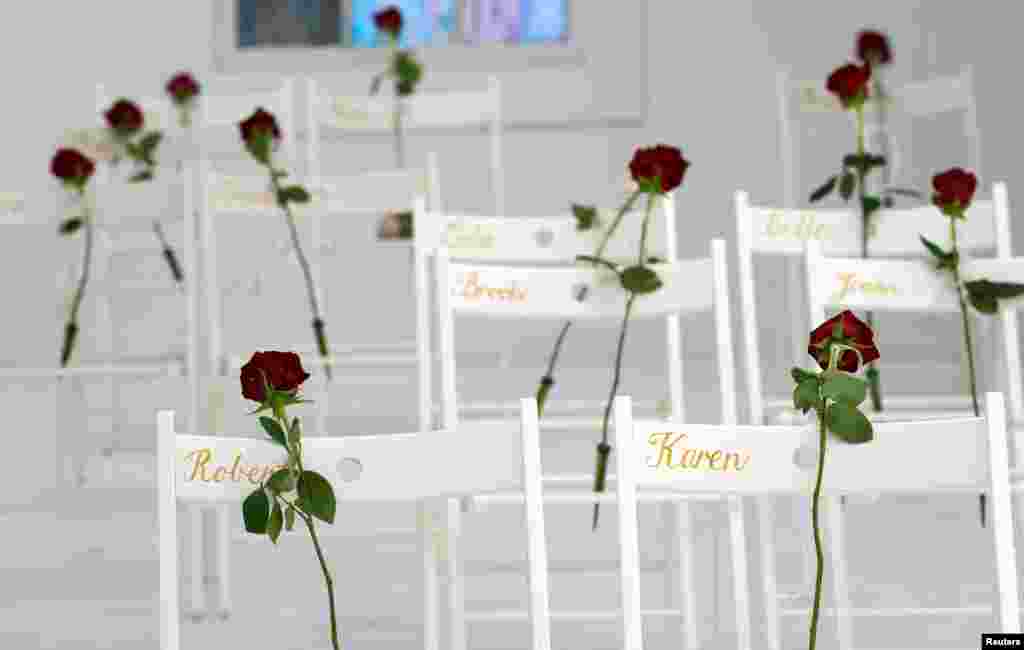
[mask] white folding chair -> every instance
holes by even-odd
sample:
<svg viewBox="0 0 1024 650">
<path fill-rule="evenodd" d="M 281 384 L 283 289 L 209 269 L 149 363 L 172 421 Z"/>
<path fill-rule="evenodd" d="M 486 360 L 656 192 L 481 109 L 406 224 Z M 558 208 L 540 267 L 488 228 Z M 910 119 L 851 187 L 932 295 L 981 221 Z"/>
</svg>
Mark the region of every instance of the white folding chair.
<svg viewBox="0 0 1024 650">
<path fill-rule="evenodd" d="M 490 76 L 486 90 L 419 91 L 409 97 L 399 98 L 403 132 L 439 132 L 483 128 L 488 133 L 490 182 L 495 216 L 505 214 L 505 179 L 503 149 L 502 94 L 500 80 Z M 324 130 L 339 131 L 344 137 L 393 135 L 396 98 L 385 94 L 378 96 L 344 94 L 333 89 L 329 85 L 311 78 L 306 80 L 307 96 L 307 136 L 305 157 L 309 177 L 315 178 L 322 174 L 321 150 L 325 137 Z M 398 160 L 397 167 L 407 166 L 407 161 Z"/>
<path fill-rule="evenodd" d="M 1003 398 L 998 392 L 985 395 L 985 417 L 875 424 L 873 441 L 855 446 L 830 439 L 823 483 L 828 555 L 833 559 L 832 570 L 825 573 L 834 603 L 831 609 L 822 608 L 821 629 L 831 616 L 837 623 L 838 648 L 853 648 L 846 576 L 834 560 L 843 553 L 843 534 L 836 505 L 838 495 L 872 491 L 899 494 L 952 495 L 984 491 L 992 495 L 994 519 L 992 530 L 996 571 L 995 602 L 998 630 L 976 628 L 976 632 L 1021 632 L 1020 603 Z M 683 492 L 760 496 L 806 495 L 813 492 L 818 458 L 807 464 L 798 461 L 808 447 L 816 449 L 817 433 L 813 427 L 773 426 L 698 425 L 634 420 L 629 398 L 621 396 L 615 406 L 616 460 L 622 563 L 627 567 L 622 600 L 628 630 L 626 649 L 642 649 L 637 554 L 636 492 L 646 487 Z M 921 449 L 928 449 L 928 464 L 907 465 L 906 458 L 919 454 Z M 786 613 L 809 618 L 811 612 L 806 608 Z M 771 648 L 783 647 L 777 635 L 768 641 Z M 952 615 L 960 610 L 951 608 L 930 614 Z M 737 598 L 737 605 L 749 595 L 744 591 Z M 734 555 L 742 553 L 742 548 L 733 548 Z"/>
<path fill-rule="evenodd" d="M 744 357 L 751 423 L 762 424 L 767 409 L 791 406 L 790 396 L 764 397 L 761 365 L 764 358 L 759 351 L 760 334 L 754 263 L 754 256 L 787 258 L 787 262 L 799 264 L 804 251 L 804 241 L 819 241 L 826 254 L 851 256 L 860 255 L 859 217 L 854 211 L 829 209 L 798 210 L 752 205 L 745 191 L 736 191 L 735 202 Z M 913 208 L 883 210 L 875 215 L 877 230 L 871 244 L 871 256 L 877 258 L 911 257 L 922 258 L 928 255 L 920 240 L 920 234 L 944 248 L 949 248 L 948 220 L 931 204 Z M 993 254 L 1011 242 L 1006 184 L 998 182 L 992 185 L 992 199 L 973 201 L 967 221 L 958 225 L 958 246 L 964 254 Z M 883 407 L 895 408 L 908 415 L 907 409 L 918 409 L 925 405 L 950 409 L 964 409 L 970 405 L 962 395 L 919 395 L 895 394 L 883 384 Z M 791 363 L 802 365 L 807 361 L 806 338 L 813 325 L 802 315 L 793 315 L 794 336 L 799 332 Z M 788 286 L 805 286 L 802 275 L 797 284 Z"/>
<path fill-rule="evenodd" d="M 792 210 L 805 206 L 810 192 L 824 180 L 825 170 L 838 170 L 841 155 L 852 150 L 854 112 L 843 110 L 834 96 L 826 92 L 823 78 L 812 81 L 795 80 L 790 70 L 779 68 L 776 85 L 779 108 L 781 156 L 783 180 L 783 208 Z M 924 184 L 928 179 L 907 179 L 903 171 L 913 172 L 929 165 L 920 162 L 914 167 L 903 160 L 911 149 L 911 132 L 903 126 L 920 119 L 923 124 L 939 116 L 960 112 L 962 116 L 962 132 L 967 144 L 966 159 L 959 155 L 956 160 L 971 169 L 982 179 L 981 144 L 971 66 L 964 66 L 957 75 L 938 77 L 894 87 L 887 83 L 886 92 L 889 96 L 887 108 L 890 174 L 895 184 L 904 187 L 910 182 Z M 786 264 L 785 307 L 790 316 L 791 343 L 794 359 L 802 359 L 805 328 L 801 266 L 799 260 L 788 260 Z M 869 101 L 866 109 L 865 138 L 868 143 L 874 140 L 879 128 L 877 104 Z M 869 242 L 871 256 L 883 254 L 884 245 L 877 236 Z M 850 219 L 858 234 L 856 254 L 859 254 L 859 212 L 850 209 Z M 834 145 L 823 151 L 824 142 Z M 846 149 L 838 148 L 844 143 L 850 144 Z"/>
<path fill-rule="evenodd" d="M 615 276 L 606 271 L 565 264 L 577 254 L 592 253 L 601 232 L 576 233 L 573 218 L 535 219 L 494 219 L 432 215 L 418 221 L 439 226 L 423 233 L 445 233 L 435 256 L 435 287 L 439 312 L 442 427 L 456 427 L 463 405 L 458 402 L 456 379 L 454 316 L 459 315 L 526 322 L 534 320 L 556 323 L 572 320 L 622 322 L 626 295 Z M 684 413 L 679 314 L 711 311 L 714 315 L 722 420 L 731 423 L 736 419 L 725 249 L 724 240 L 712 240 L 709 258 L 676 260 L 672 198 L 666 197 L 650 228 L 651 254 L 671 261 L 655 266 L 665 285 L 656 293 L 638 298 L 633 311 L 634 319 L 660 318 L 665 320 L 671 416 Z M 652 616 L 682 616 L 683 635 L 689 648 L 698 646 L 693 567 L 694 534 L 688 502 L 644 494 L 644 499 L 667 503 L 666 520 L 675 524 L 666 541 L 679 560 L 679 568 L 667 561 L 666 597 L 672 607 L 644 612 Z M 560 490 L 547 492 L 545 501 L 553 503 L 593 503 L 591 474 L 549 474 L 544 480 Z M 605 257 L 619 262 L 636 258 L 641 218 L 637 215 L 628 215 Z M 544 432 L 597 431 L 600 420 L 592 416 L 553 418 L 545 414 Z M 595 621 L 607 617 L 607 611 L 557 612 L 552 618 Z M 729 504 L 730 529 L 742 538 L 743 514 L 738 502 Z M 479 612 L 466 615 L 473 620 L 492 621 L 515 617 L 515 612 Z M 480 504 L 518 502 L 514 494 L 472 500 Z M 604 402 L 588 400 L 570 411 L 597 410 Z M 449 526 L 457 532 L 459 510 L 449 507 Z M 575 293 L 584 285 L 590 288 L 585 302 L 577 302 Z M 477 412 L 502 410 L 499 402 Z M 557 401 L 552 399 L 545 412 L 556 412 Z M 456 254 L 476 261 L 451 261 Z M 508 265 L 508 259 L 521 262 L 515 266 Z"/>
<path fill-rule="evenodd" d="M 318 437 L 303 441 L 305 467 L 319 472 L 331 482 L 340 505 L 356 502 L 419 502 L 421 515 L 418 527 L 421 553 L 429 570 L 424 572 L 425 627 L 424 646 L 429 650 L 438 650 L 440 631 L 435 539 L 429 521 L 429 501 L 436 498 L 514 489 L 525 492 L 531 636 L 533 650 L 550 650 L 549 598 L 537 413 L 534 399 L 522 399 L 518 432 L 513 422 L 500 425 L 471 425 L 447 431 L 374 436 Z M 232 458 L 241 453 L 249 466 L 278 464 L 284 459 L 281 449 L 268 440 L 176 433 L 173 411 L 162 411 L 157 416 L 159 441 L 158 504 L 160 574 L 160 650 L 179 650 L 179 627 L 177 502 L 238 504 L 254 489 L 250 481 L 238 480 L 197 481 L 188 458 L 198 450 L 210 450 L 212 458 Z M 452 635 L 465 634 L 453 626 Z M 337 584 L 346 585 L 339 575 Z"/>
<path fill-rule="evenodd" d="M 908 312 L 957 313 L 959 309 L 957 295 L 948 276 L 935 270 L 933 261 L 924 259 L 908 260 L 823 257 L 820 242 L 808 241 L 806 245 L 806 280 L 809 291 L 810 319 L 820 322 L 832 311 L 848 308 L 878 312 Z M 970 260 L 963 264 L 962 275 L 964 281 L 985 278 L 995 281 L 1024 282 L 1024 259 L 1003 257 Z M 846 580 L 845 558 L 841 544 L 833 544 L 832 561 L 841 582 Z M 831 523 L 835 535 L 842 535 L 842 513 L 837 507 Z M 989 418 L 998 418 L 1005 429 L 1002 401 L 1000 396 L 999 413 L 988 412 Z M 851 638 L 847 622 L 846 626 L 843 638 Z M 1003 305 L 1004 320 L 1011 306 Z M 1019 444 L 1015 439 L 1012 443 L 1016 451 Z M 906 616 L 915 613 L 908 609 Z"/>
</svg>

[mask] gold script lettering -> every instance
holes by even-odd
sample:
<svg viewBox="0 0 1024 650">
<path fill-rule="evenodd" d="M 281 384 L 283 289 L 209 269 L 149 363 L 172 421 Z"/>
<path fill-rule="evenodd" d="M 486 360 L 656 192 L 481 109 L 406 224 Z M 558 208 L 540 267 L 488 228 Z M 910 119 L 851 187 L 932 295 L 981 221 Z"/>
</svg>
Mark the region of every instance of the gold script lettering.
<svg viewBox="0 0 1024 650">
<path fill-rule="evenodd" d="M 187 463 L 194 458 L 191 474 L 186 481 L 221 482 L 227 480 L 238 482 L 245 479 L 254 484 L 258 484 L 262 481 L 266 481 L 275 472 L 288 466 L 283 464 L 261 464 L 247 465 L 242 463 L 241 453 L 236 453 L 231 465 L 214 464 L 212 450 L 207 448 L 192 451 L 184 457 Z M 208 474 L 208 470 L 212 470 L 212 475 Z"/>
<path fill-rule="evenodd" d="M 785 218 L 787 213 L 777 210 L 769 212 L 764 234 L 770 238 L 779 239 L 789 238 L 803 241 L 810 239 L 825 241 L 831 239 L 831 227 L 827 224 L 818 224 L 816 213 L 805 211 L 789 214 L 797 214 L 799 221 L 795 223 L 787 223 Z"/>
<path fill-rule="evenodd" d="M 462 295 L 465 299 L 473 301 L 485 297 L 490 300 L 497 301 L 520 302 L 525 302 L 527 295 L 527 290 L 516 287 L 489 287 L 480 284 L 479 273 L 475 272 L 468 274 L 464 281 Z"/>
<path fill-rule="evenodd" d="M 885 284 L 879 281 L 871 280 L 864 280 L 858 277 L 856 273 L 837 273 L 837 278 L 840 284 L 840 287 L 833 296 L 833 300 L 840 302 L 848 295 L 852 292 L 859 292 L 865 294 L 882 297 L 899 295 L 901 293 L 899 289 L 893 286 Z"/>
<path fill-rule="evenodd" d="M 699 470 L 703 469 L 713 471 L 743 471 L 749 462 L 750 458 L 749 454 L 743 454 L 736 452 L 725 452 L 719 449 L 708 449 L 676 446 L 688 437 L 685 433 L 675 434 L 668 432 L 651 433 L 648 443 L 657 449 L 656 458 L 651 463 L 652 457 L 648 457 L 648 467 L 653 468 L 663 467 L 668 469 L 683 470 L 692 469 Z M 680 451 L 678 464 L 673 464 L 673 451 Z M 730 460 L 732 465 L 730 469 Z"/>
</svg>

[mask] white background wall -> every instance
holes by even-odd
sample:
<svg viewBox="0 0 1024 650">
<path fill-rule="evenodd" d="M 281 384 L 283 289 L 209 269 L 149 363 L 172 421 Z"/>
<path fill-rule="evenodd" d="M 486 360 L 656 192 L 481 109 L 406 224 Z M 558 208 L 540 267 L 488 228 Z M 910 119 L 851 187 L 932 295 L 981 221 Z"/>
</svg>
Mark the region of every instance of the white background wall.
<svg viewBox="0 0 1024 650">
<path fill-rule="evenodd" d="M 679 146 L 693 163 L 679 197 L 680 252 L 684 256 L 704 255 L 710 238 L 725 237 L 734 253 L 732 194 L 739 187 L 748 190 L 757 203 L 777 203 L 783 200 L 774 71 L 778 65 L 792 66 L 796 76 L 820 80 L 851 55 L 854 35 L 863 26 L 883 27 L 891 35 L 896 61 L 890 75 L 893 83 L 956 72 L 963 63 L 973 63 L 986 175 L 982 188 L 997 179 L 1009 182 L 1012 203 L 1024 174 L 1016 163 L 1021 147 L 1016 72 L 1021 57 L 1017 28 L 1022 18 L 1017 4 L 991 1 L 970 4 L 868 0 L 858 3 L 766 3 L 741 0 L 700 4 L 649 0 L 647 34 L 617 34 L 610 24 L 607 48 L 644 48 L 649 101 L 645 122 L 632 124 L 570 126 L 564 129 L 513 128 L 507 136 L 508 207 L 513 214 L 546 214 L 564 209 L 570 201 L 610 201 L 619 195 L 625 167 L 635 146 L 664 142 Z M 178 69 L 191 69 L 200 81 L 217 73 L 214 71 L 210 3 L 200 1 L 169 3 L 150 0 L 96 2 L 38 1 L 4 7 L 7 15 L 0 21 L 0 77 L 7 89 L 0 123 L 0 188 L 23 189 L 33 196 L 54 192 L 47 165 L 65 129 L 94 123 L 93 85 L 102 79 L 115 94 L 159 93 L 163 82 Z M 460 181 L 480 178 L 482 138 L 413 143 L 413 152 L 440 149 L 450 207 L 459 209 L 484 209 L 487 205 L 486 184 Z M 35 249 L 5 260 L 4 303 L 20 307 L 6 312 L 5 321 L 18 320 L 31 303 L 23 282 L 26 268 L 53 277 L 50 268 L 37 263 L 47 257 Z M 936 524 L 935 534 L 988 550 L 978 535 L 972 500 L 946 506 L 945 523 Z M 688 358 L 703 359 L 711 375 L 701 371 L 688 374 L 698 384 L 702 376 L 714 377 L 706 342 L 712 340 L 709 318 L 686 326 Z M 886 580 L 891 564 L 874 534 L 865 532 L 851 546 L 873 549 L 863 553 L 862 573 Z M 368 162 L 389 160 L 390 146 L 372 143 L 339 153 L 339 164 L 353 164 L 353 171 Z M 46 348 L 41 360 L 55 357 L 61 323 L 36 328 L 30 324 L 13 328 Z M 541 331 L 520 362 L 529 392 L 532 391 L 532 370 L 547 352 L 547 338 Z M 865 515 L 862 530 L 907 526 L 904 511 Z M 765 342 L 765 373 L 777 373 L 785 387 L 784 346 Z M 607 368 L 604 355 L 582 346 L 570 359 L 575 365 Z M 781 326 L 786 322 L 781 304 L 771 302 L 762 316 L 762 336 L 770 337 L 771 322 Z M 936 640 L 961 632 L 944 621 L 928 628 Z M 697 418 L 717 418 L 717 405 L 697 399 Z M 979 558 L 979 574 L 956 578 L 987 582 L 988 561 Z M 23 359 L 32 354 L 20 345 L 8 355 L 9 337 L 2 358 Z M 638 366 L 643 358 L 658 360 L 657 352 L 638 342 Z M 710 527 L 724 525 L 724 516 L 709 514 L 701 521 Z M 933 162 L 936 170 L 960 163 L 940 155 Z M 1017 250 L 1024 243 L 1024 229 L 1016 228 Z M 604 374 L 593 384 L 602 395 Z M 911 580 L 930 574 L 926 565 Z M 943 555 L 927 554 L 929 560 L 942 561 Z M 379 314 L 380 318 L 395 318 L 399 312 Z M 690 388 L 702 397 L 711 390 Z M 588 538 L 570 539 L 573 548 Z M 41 209 L 40 219 L 55 219 Z M 886 339 L 887 346 L 898 345 L 899 340 Z"/>
</svg>

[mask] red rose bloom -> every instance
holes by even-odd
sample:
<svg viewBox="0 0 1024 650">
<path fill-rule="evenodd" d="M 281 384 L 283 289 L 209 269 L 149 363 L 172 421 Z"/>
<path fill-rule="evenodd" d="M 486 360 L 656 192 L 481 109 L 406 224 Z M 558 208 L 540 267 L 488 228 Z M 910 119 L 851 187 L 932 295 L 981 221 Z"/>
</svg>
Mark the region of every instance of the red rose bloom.
<svg viewBox="0 0 1024 650">
<path fill-rule="evenodd" d="M 264 382 L 264 376 L 274 391 L 293 392 L 311 375 L 303 370 L 299 356 L 293 352 L 268 351 L 270 352 L 256 352 L 241 369 L 240 378 L 243 398 L 263 403 L 267 397 Z"/>
<path fill-rule="evenodd" d="M 854 64 L 847 64 L 835 70 L 827 79 L 826 89 L 837 96 L 844 108 L 848 108 L 857 98 L 865 98 L 869 95 L 868 84 L 871 74 L 869 65 L 858 66 Z"/>
<path fill-rule="evenodd" d="M 653 182 L 655 178 L 660 179 L 660 193 L 667 193 L 678 187 L 682 182 L 690 163 L 683 158 L 679 149 L 665 145 L 659 145 L 649 148 L 639 148 L 628 166 L 632 177 L 638 184 L 643 185 L 642 181 Z"/>
<path fill-rule="evenodd" d="M 62 181 L 83 183 L 93 174 L 95 167 L 93 161 L 75 149 L 61 148 L 56 153 L 51 162 L 50 170 L 53 175 Z"/>
<path fill-rule="evenodd" d="M 244 142 L 251 142 L 258 132 L 269 132 L 274 140 L 279 140 L 281 136 L 275 117 L 270 113 L 261 108 L 257 108 L 255 112 L 245 120 L 239 123 L 240 133 Z"/>
<path fill-rule="evenodd" d="M 883 34 L 877 31 L 865 30 L 858 35 L 857 42 L 857 56 L 864 63 L 873 65 L 886 64 L 890 63 L 892 59 L 889 45 L 887 37 Z"/>
<path fill-rule="evenodd" d="M 853 347 L 860 351 L 864 365 L 879 358 L 880 354 L 873 340 L 874 334 L 868 325 L 860 320 L 848 309 L 828 320 L 811 332 L 808 352 L 818 363 L 823 370 L 828 368 L 832 343 L 839 343 Z M 857 355 L 851 350 L 843 350 L 837 365 L 839 370 L 852 373 L 858 371 L 859 363 Z M 836 323 L 842 323 L 842 336 L 838 339 L 833 336 Z"/>
<path fill-rule="evenodd" d="M 166 91 L 172 98 L 175 103 L 182 104 L 199 94 L 200 89 L 199 85 L 191 75 L 185 71 L 172 77 L 165 87 Z"/>
<path fill-rule="evenodd" d="M 134 103 L 125 99 L 120 99 L 113 104 L 104 114 L 109 127 L 113 129 L 120 135 L 132 135 L 143 127 L 144 119 L 142 110 Z"/>
<path fill-rule="evenodd" d="M 947 170 L 934 176 L 932 181 L 934 192 L 932 200 L 935 205 L 942 209 L 950 208 L 961 212 L 968 207 L 971 202 L 977 186 L 977 178 L 973 173 L 958 167 Z"/>
<path fill-rule="evenodd" d="M 387 33 L 397 38 L 403 27 L 403 18 L 399 9 L 394 6 L 390 6 L 375 13 L 373 17 L 377 30 Z"/>
</svg>

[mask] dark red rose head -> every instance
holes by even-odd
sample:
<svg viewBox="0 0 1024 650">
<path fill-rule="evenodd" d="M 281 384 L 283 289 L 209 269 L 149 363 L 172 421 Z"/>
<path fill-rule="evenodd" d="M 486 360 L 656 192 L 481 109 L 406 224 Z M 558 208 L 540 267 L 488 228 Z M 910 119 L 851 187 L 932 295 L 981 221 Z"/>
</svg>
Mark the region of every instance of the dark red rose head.
<svg viewBox="0 0 1024 650">
<path fill-rule="evenodd" d="M 268 351 L 270 352 L 256 352 L 241 369 L 240 378 L 243 397 L 263 404 L 267 398 L 264 382 L 264 376 L 272 389 L 276 391 L 294 393 L 310 375 L 304 371 L 299 356 L 293 352 Z"/>
<path fill-rule="evenodd" d="M 175 103 L 180 104 L 187 102 L 200 93 L 200 87 L 196 80 L 187 72 L 180 72 L 169 80 L 165 87 L 167 92 Z"/>
<path fill-rule="evenodd" d="M 963 213 L 970 205 L 977 186 L 977 178 L 972 172 L 956 167 L 934 176 L 932 181 L 934 192 L 932 199 L 934 204 L 949 216 L 963 218 Z"/>
<path fill-rule="evenodd" d="M 846 310 L 822 324 L 811 333 L 808 352 L 818 363 L 823 370 L 828 368 L 832 345 L 837 343 L 855 348 L 860 352 L 863 363 L 867 364 L 879 358 L 880 354 L 874 342 L 874 334 L 868 325 L 859 319 L 850 310 Z M 851 350 L 843 350 L 836 366 L 839 370 L 852 373 L 858 370 L 860 363 L 856 354 Z"/>
<path fill-rule="evenodd" d="M 848 108 L 859 105 L 869 94 L 868 84 L 871 73 L 869 65 L 860 66 L 853 64 L 847 64 L 833 71 L 827 79 L 826 89 L 836 95 L 843 107 Z"/>
<path fill-rule="evenodd" d="M 888 39 L 883 33 L 871 30 L 865 30 L 858 35 L 856 48 L 858 57 L 862 62 L 872 65 L 882 65 L 890 63 L 892 59 Z"/>
<path fill-rule="evenodd" d="M 61 148 L 56 153 L 51 162 L 50 169 L 53 175 L 64 182 L 82 186 L 91 176 L 95 169 L 94 161 L 75 149 Z"/>
<path fill-rule="evenodd" d="M 390 6 L 375 13 L 373 17 L 376 28 L 380 31 L 388 34 L 395 38 L 399 36 L 403 27 L 403 18 L 400 10 L 394 6 Z"/>
<path fill-rule="evenodd" d="M 280 139 L 281 135 L 277 122 L 273 115 L 262 108 L 257 108 L 253 114 L 239 124 L 241 137 L 247 149 L 259 162 L 269 165 L 271 150 L 275 148 Z"/>
<path fill-rule="evenodd" d="M 120 135 L 130 136 L 142 128 L 144 123 L 144 118 L 142 110 L 134 103 L 126 99 L 118 99 L 104 114 L 109 127 Z"/>
<path fill-rule="evenodd" d="M 631 176 L 641 189 L 650 188 L 648 191 L 667 193 L 679 187 L 690 164 L 682 155 L 678 148 L 665 145 L 659 145 L 649 148 L 641 148 L 636 151 L 629 165 Z M 659 181 L 658 185 L 654 185 L 655 179 Z"/>
</svg>

